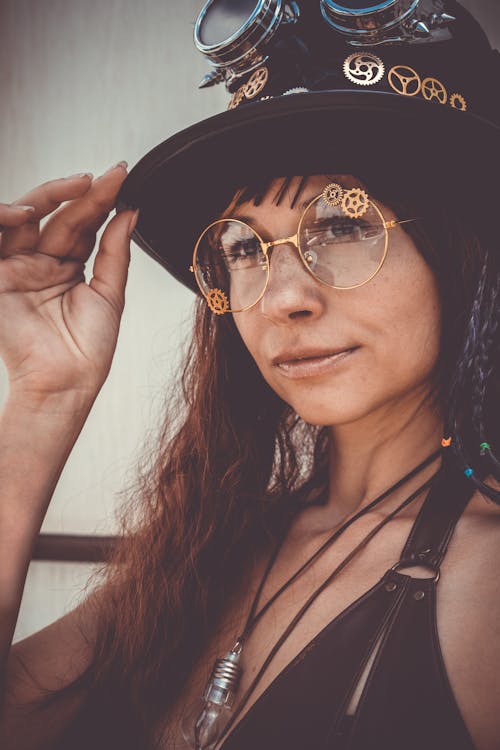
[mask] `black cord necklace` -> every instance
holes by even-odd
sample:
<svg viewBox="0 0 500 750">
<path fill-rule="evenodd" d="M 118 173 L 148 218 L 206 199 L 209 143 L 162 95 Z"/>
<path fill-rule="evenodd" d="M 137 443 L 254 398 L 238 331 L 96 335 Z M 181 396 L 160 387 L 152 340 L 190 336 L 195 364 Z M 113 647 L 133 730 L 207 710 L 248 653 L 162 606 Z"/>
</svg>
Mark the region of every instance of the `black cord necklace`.
<svg viewBox="0 0 500 750">
<path fill-rule="evenodd" d="M 374 528 L 346 557 L 312 594 L 284 631 L 266 658 L 261 668 L 245 693 L 232 716 L 227 722 L 227 711 L 232 707 L 242 672 L 239 663 L 244 643 L 257 624 L 280 595 L 354 523 L 437 459 L 441 452 L 436 451 L 338 528 L 320 547 L 275 593 L 257 613 L 257 608 L 263 589 L 289 531 L 289 523 L 281 535 L 266 567 L 251 605 L 243 631 L 225 657 L 216 661 L 202 698 L 188 712 L 183 722 L 182 729 L 184 738 L 194 750 L 210 750 L 231 728 L 277 652 L 316 599 L 363 547 L 397 514 L 431 486 L 436 474 L 427 480 Z"/>
</svg>

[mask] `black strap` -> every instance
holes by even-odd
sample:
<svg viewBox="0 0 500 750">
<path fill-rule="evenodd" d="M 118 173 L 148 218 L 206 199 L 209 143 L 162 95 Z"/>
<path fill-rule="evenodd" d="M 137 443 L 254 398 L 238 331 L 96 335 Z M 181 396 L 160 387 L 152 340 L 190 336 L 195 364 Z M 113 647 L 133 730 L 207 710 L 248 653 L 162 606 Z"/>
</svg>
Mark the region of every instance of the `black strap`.
<svg viewBox="0 0 500 750">
<path fill-rule="evenodd" d="M 441 469 L 426 499 L 422 505 L 402 552 L 399 565 L 408 565 L 423 564 L 437 571 L 443 559 L 457 522 L 475 491 L 475 486 L 458 470 L 446 465 Z"/>
</svg>

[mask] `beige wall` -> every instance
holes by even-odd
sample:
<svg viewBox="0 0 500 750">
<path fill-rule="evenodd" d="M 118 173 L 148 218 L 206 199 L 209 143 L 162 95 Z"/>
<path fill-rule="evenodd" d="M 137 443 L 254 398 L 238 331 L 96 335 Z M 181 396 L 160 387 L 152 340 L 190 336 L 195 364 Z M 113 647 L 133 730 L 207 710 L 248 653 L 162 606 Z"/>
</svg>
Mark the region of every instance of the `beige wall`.
<svg viewBox="0 0 500 750">
<path fill-rule="evenodd" d="M 227 95 L 221 88 L 199 93 L 196 86 L 208 68 L 192 43 L 192 25 L 202 1 L 128 0 L 0 0 L 0 200 L 10 202 L 34 185 L 51 178 L 89 170 L 97 174 L 123 158 L 132 165 L 152 147 L 183 127 L 226 108 Z M 51 532 L 108 533 L 114 530 L 113 509 L 119 501 L 117 494 L 131 476 L 147 429 L 157 422 L 164 388 L 178 359 L 180 344 L 189 330 L 192 296 L 139 249 L 134 246 L 127 290 L 127 301 L 113 367 L 60 480 L 43 527 Z M 31 565 L 16 635 L 17 639 L 58 617 L 62 609 L 74 603 L 88 572 L 87 566 L 38 562 Z M 0 379 L 0 398 L 5 398 L 5 382 Z"/>
<path fill-rule="evenodd" d="M 177 130 L 225 108 L 227 96 L 221 87 L 198 93 L 197 84 L 208 68 L 191 43 L 193 22 L 204 0 L 84 0 L 0 0 L 0 200 L 10 202 L 34 185 L 51 178 L 88 170 L 98 174 L 122 158 L 132 166 L 145 152 Z M 113 510 L 119 500 L 117 493 L 131 476 L 147 429 L 157 422 L 164 388 L 178 359 L 180 344 L 189 329 L 192 297 L 139 249 L 134 247 L 127 291 L 127 302 L 113 368 L 61 478 L 44 525 L 44 530 L 86 533 L 114 531 Z M 81 565 L 34 563 L 31 567 L 16 636 L 20 637 L 53 620 L 75 601 L 90 569 Z M 478 7 L 492 39 L 500 46 L 500 3 L 496 0 L 463 3 L 470 7 Z M 4 380 L 0 379 L 0 399 L 5 397 Z"/>
</svg>

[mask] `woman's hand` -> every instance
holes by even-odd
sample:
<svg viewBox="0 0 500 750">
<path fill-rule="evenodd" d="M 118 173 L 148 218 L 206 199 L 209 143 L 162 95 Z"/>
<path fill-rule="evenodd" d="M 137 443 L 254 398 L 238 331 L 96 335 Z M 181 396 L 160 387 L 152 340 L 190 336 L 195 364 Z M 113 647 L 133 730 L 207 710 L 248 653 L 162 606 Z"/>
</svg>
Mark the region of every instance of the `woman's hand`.
<svg viewBox="0 0 500 750">
<path fill-rule="evenodd" d="M 84 267 L 94 247 L 97 231 L 108 217 L 126 173 L 126 163 L 121 163 L 95 180 L 88 174 L 49 181 L 33 189 L 10 205 L 0 203 L 0 356 L 7 368 L 11 392 L 30 404 L 42 404 L 53 397 L 68 394 L 92 402 L 108 375 L 116 345 L 122 311 L 130 254 L 129 236 L 135 215 L 130 210 L 113 217 L 103 233 L 93 267 L 93 276 L 88 285 L 85 281 Z M 42 230 L 39 221 L 48 216 Z"/>
</svg>

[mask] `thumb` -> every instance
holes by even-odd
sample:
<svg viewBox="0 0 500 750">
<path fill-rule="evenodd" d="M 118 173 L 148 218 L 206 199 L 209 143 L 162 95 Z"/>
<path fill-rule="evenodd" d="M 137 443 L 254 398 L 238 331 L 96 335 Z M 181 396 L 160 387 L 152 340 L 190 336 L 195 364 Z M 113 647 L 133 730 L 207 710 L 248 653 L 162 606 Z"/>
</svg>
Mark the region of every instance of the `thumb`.
<svg viewBox="0 0 500 750">
<path fill-rule="evenodd" d="M 137 221 L 138 215 L 138 211 L 124 211 L 114 216 L 107 224 L 100 241 L 98 252 L 93 263 L 93 276 L 88 285 L 108 301 L 120 314 L 123 310 L 125 299 L 125 287 L 127 279 L 130 259 L 130 235 Z"/>
</svg>

